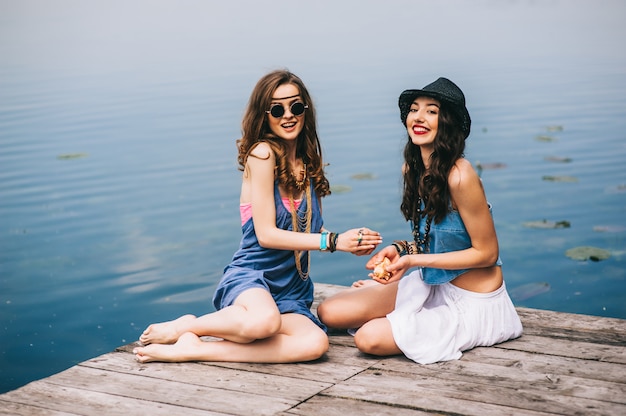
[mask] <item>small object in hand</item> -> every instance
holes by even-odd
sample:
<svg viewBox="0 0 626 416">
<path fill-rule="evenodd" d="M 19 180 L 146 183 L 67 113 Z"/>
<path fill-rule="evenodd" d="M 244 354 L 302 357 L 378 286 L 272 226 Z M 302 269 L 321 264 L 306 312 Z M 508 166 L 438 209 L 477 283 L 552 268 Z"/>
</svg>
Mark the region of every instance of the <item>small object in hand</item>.
<svg viewBox="0 0 626 416">
<path fill-rule="evenodd" d="M 389 259 L 385 257 L 382 262 L 378 263 L 375 268 L 373 272 L 373 277 L 379 279 L 381 279 L 386 281 L 390 279 L 392 275 L 392 273 L 386 270 L 385 267 L 391 263 Z"/>
</svg>

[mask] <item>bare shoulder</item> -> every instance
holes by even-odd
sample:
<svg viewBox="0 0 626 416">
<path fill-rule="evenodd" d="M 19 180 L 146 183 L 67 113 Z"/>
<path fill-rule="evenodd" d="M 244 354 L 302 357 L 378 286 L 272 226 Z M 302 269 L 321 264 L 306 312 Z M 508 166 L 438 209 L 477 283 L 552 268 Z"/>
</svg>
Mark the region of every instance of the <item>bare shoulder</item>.
<svg viewBox="0 0 626 416">
<path fill-rule="evenodd" d="M 466 185 L 477 184 L 480 186 L 481 182 L 479 177 L 477 173 L 472 165 L 467 159 L 463 158 L 459 158 L 455 163 L 449 174 L 448 179 L 448 185 L 452 188 L 460 188 Z"/>
<path fill-rule="evenodd" d="M 251 150 L 249 155 L 257 159 L 266 160 L 271 158 L 275 155 L 270 145 L 266 142 L 262 141 L 253 146 Z"/>
</svg>

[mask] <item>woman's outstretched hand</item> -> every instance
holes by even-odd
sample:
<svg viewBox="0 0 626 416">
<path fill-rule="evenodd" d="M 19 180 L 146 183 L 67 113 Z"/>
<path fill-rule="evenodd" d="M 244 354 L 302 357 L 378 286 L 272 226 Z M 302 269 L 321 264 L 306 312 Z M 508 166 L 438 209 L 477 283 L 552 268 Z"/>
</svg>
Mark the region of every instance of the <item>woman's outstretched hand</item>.
<svg viewBox="0 0 626 416">
<path fill-rule="evenodd" d="M 364 227 L 348 230 L 338 235 L 337 240 L 337 250 L 350 252 L 356 255 L 370 255 L 382 241 L 382 236 L 377 232 Z"/>
<path fill-rule="evenodd" d="M 401 257 L 393 245 L 388 245 L 369 259 L 365 267 L 370 270 L 374 270 L 376 266 L 383 262 L 386 257 L 391 263 L 384 267 L 386 271 L 391 273 L 391 277 L 387 279 L 378 277 L 373 273 L 370 273 L 369 276 L 376 281 L 383 284 L 388 284 L 400 280 L 405 273 L 410 268 L 408 263 L 405 258 Z"/>
</svg>

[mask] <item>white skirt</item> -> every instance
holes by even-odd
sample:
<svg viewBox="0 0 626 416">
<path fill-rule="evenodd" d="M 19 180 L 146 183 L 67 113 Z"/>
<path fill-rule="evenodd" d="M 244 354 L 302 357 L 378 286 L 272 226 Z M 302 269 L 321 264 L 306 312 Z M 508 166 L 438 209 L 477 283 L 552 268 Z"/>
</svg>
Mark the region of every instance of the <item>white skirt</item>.
<svg viewBox="0 0 626 416">
<path fill-rule="evenodd" d="M 478 293 L 465 290 L 448 283 L 440 285 L 427 285 L 421 278 L 421 270 L 417 270 L 404 277 L 399 283 L 395 309 L 387 317 L 391 324 L 394 340 L 399 348 L 407 357 L 420 364 L 425 364 L 461 358 L 462 352 L 478 346 L 489 346 L 518 337 L 522 334 L 522 325 L 504 284 L 492 293 Z"/>
</svg>

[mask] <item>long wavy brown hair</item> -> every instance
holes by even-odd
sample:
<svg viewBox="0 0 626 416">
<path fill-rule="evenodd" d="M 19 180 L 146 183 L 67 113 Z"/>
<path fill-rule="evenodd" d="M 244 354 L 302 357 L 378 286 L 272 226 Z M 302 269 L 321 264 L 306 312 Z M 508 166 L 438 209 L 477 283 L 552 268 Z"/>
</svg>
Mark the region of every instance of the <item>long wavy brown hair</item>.
<svg viewBox="0 0 626 416">
<path fill-rule="evenodd" d="M 407 131 L 408 141 L 404 149 L 404 155 L 405 163 L 403 171 L 404 187 L 401 209 L 405 219 L 417 223 L 420 218 L 420 198 L 424 201 L 425 207 L 421 215 L 438 223 L 446 216 L 450 209 L 451 203 L 448 181 L 449 174 L 456 161 L 464 155 L 465 143 L 466 136 L 461 128 L 461 120 L 458 116 L 445 102 L 441 102 L 438 123 L 438 131 L 434 141 L 434 151 L 431 156 L 430 166 L 427 171 L 418 145 L 413 144 Z"/>
<path fill-rule="evenodd" d="M 288 160 L 284 140 L 273 134 L 269 126 L 266 112 L 270 107 L 273 94 L 278 87 L 284 84 L 292 84 L 298 88 L 304 104 L 308 106 L 305 112 L 303 129 L 296 140 L 296 158 L 301 158 L 307 169 L 307 177 L 313 180 L 317 197 L 323 197 L 331 193 L 329 183 L 325 175 L 321 147 L 316 128 L 316 113 L 313 101 L 302 80 L 297 76 L 287 70 L 276 70 L 262 77 L 257 83 L 251 94 L 242 122 L 242 137 L 237 141 L 239 170 L 244 171 L 246 161 L 253 149 L 261 142 L 267 142 L 275 153 L 276 161 L 275 176 L 286 191 L 295 195 L 300 192 L 292 174 L 292 167 Z"/>
</svg>

